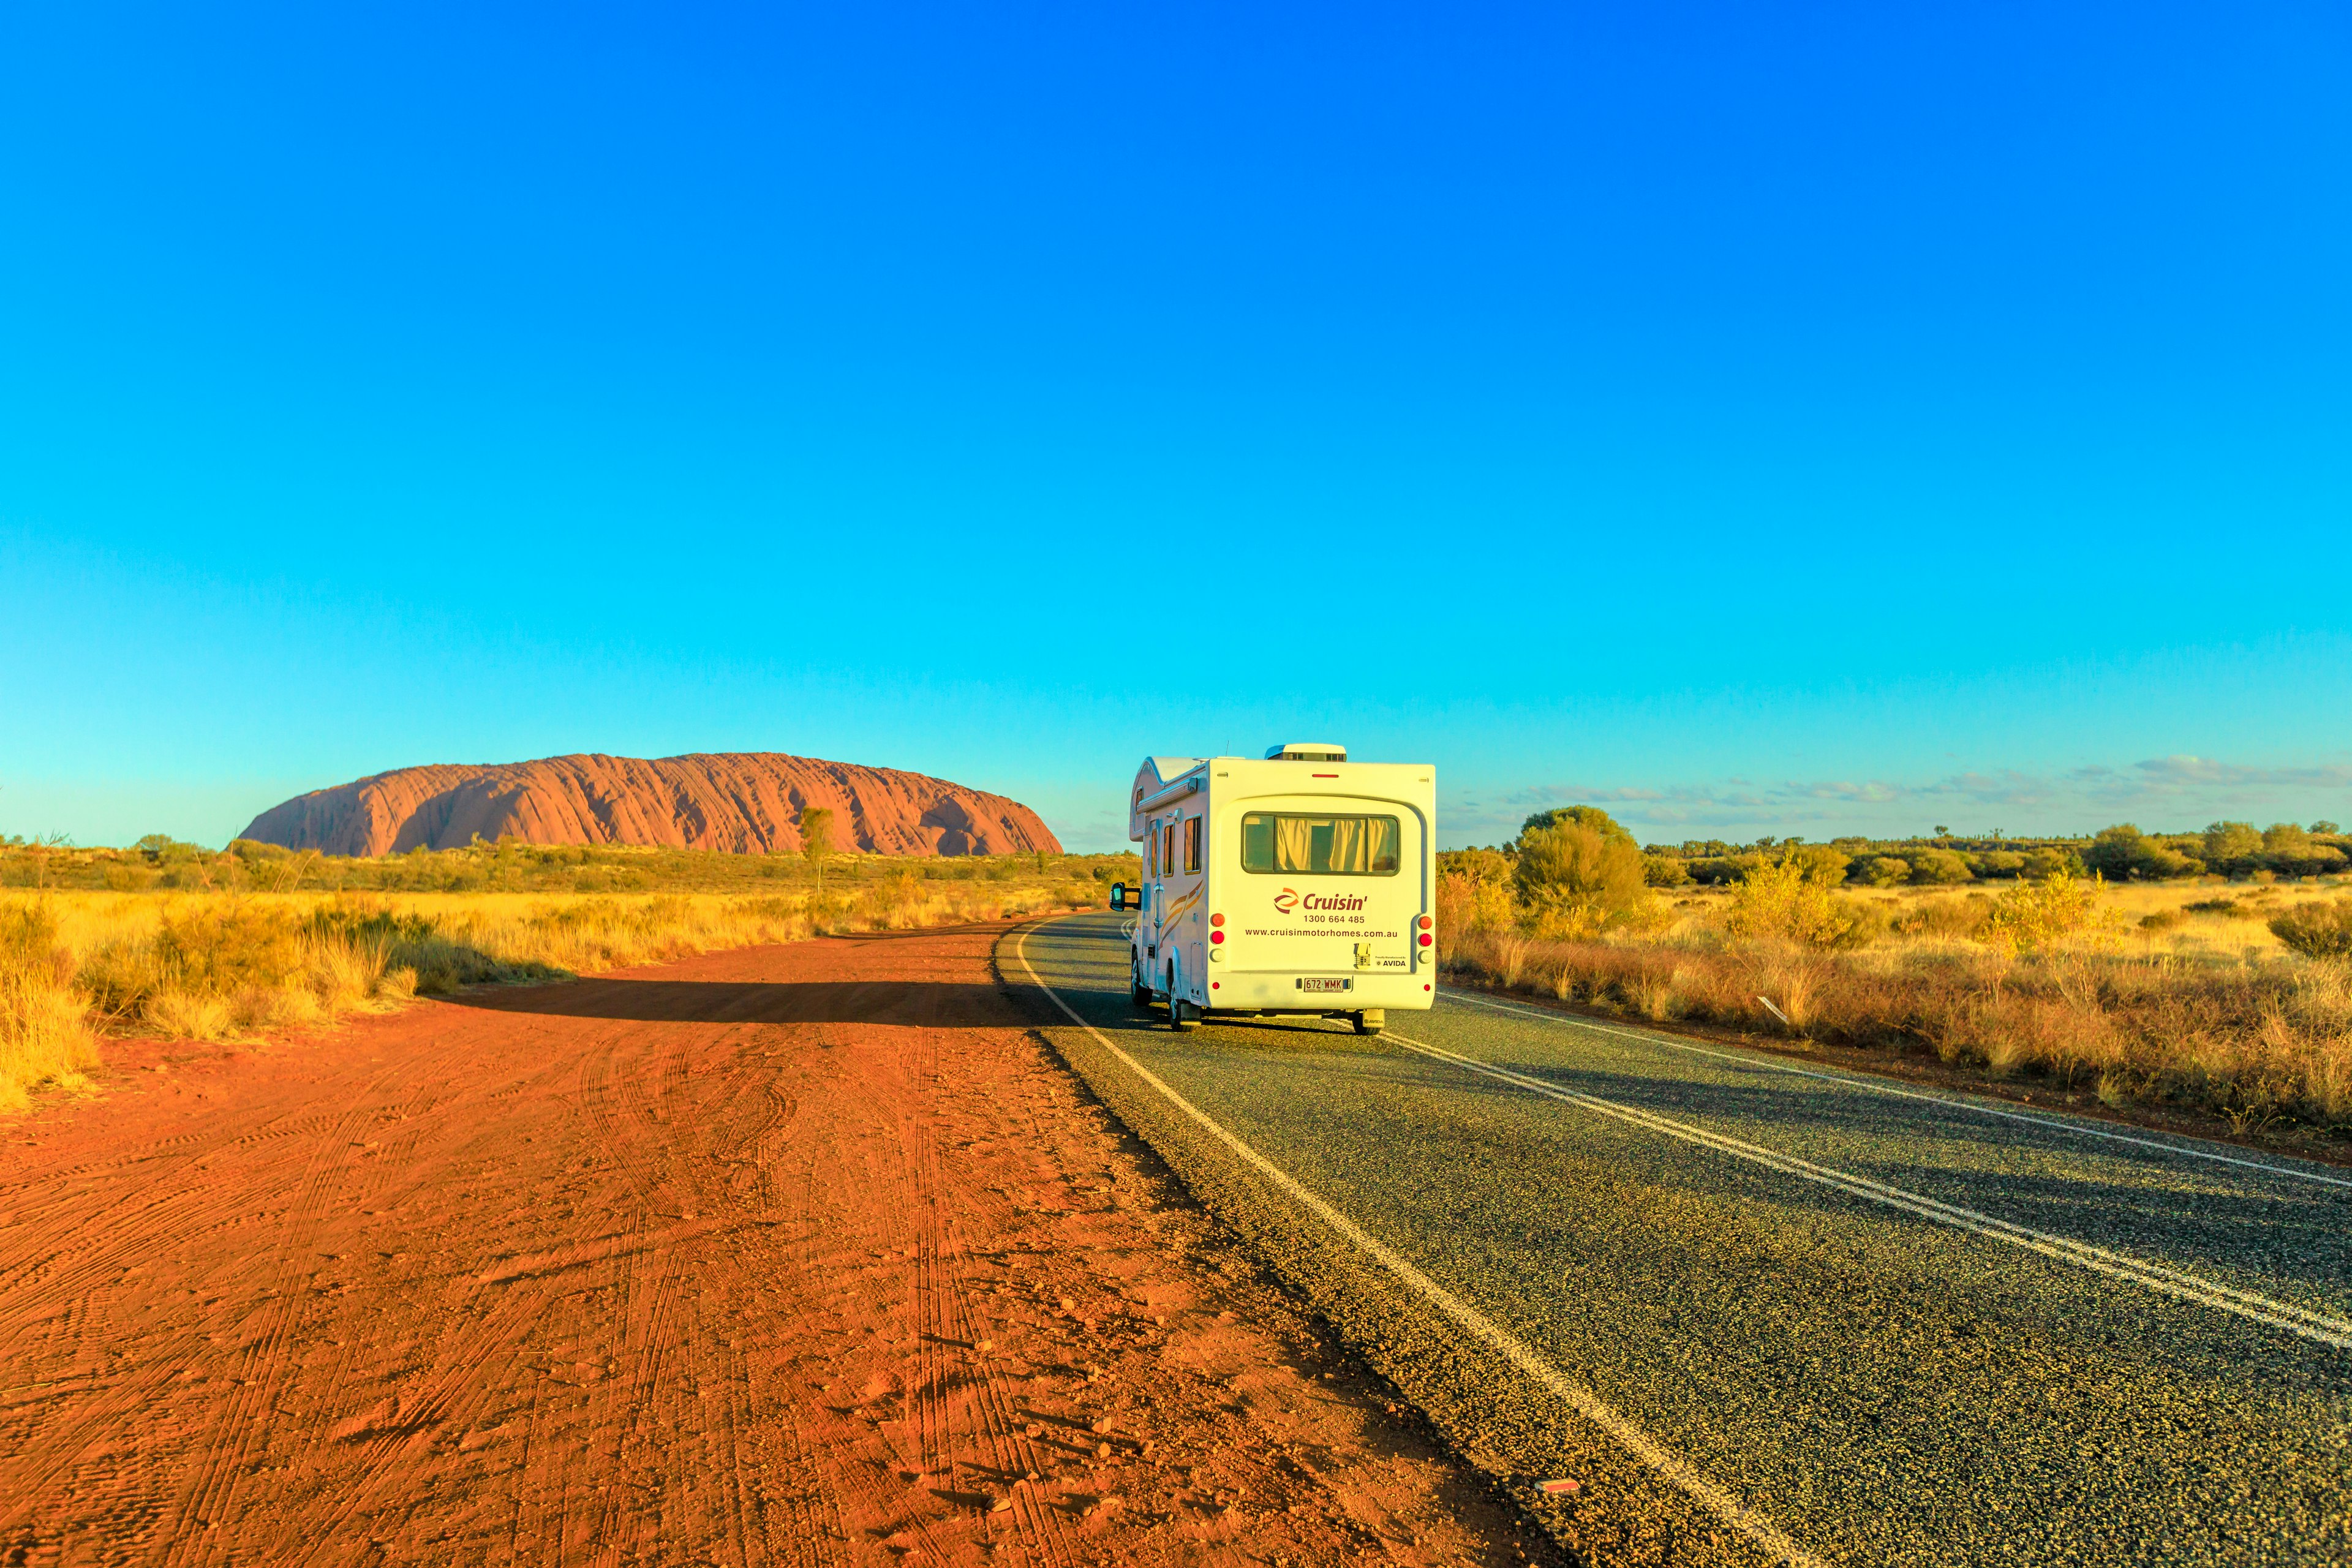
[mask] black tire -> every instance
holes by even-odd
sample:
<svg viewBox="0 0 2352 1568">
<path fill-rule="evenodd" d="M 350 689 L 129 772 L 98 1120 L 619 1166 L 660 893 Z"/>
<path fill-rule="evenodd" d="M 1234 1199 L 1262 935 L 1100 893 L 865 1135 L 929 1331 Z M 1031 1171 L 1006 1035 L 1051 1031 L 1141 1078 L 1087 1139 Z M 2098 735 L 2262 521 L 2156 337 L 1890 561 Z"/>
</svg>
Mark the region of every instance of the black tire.
<svg viewBox="0 0 2352 1568">
<path fill-rule="evenodd" d="M 1149 1011 L 1156 998 L 1154 994 L 1143 982 L 1139 966 L 1131 971 L 1132 1000 L 1133 1009 L 1139 1012 Z"/>
<path fill-rule="evenodd" d="M 1199 1012 L 1192 1004 L 1179 999 L 1176 994 L 1176 973 L 1172 958 L 1167 964 L 1167 1002 L 1171 1029 L 1187 1030 L 1196 1026 L 1199 1021 Z"/>
<path fill-rule="evenodd" d="M 1355 1033 L 1360 1036 L 1376 1036 L 1381 1033 L 1384 1026 L 1384 1017 L 1375 1020 L 1369 1020 L 1365 1012 L 1358 1012 L 1349 1016 Z"/>
</svg>

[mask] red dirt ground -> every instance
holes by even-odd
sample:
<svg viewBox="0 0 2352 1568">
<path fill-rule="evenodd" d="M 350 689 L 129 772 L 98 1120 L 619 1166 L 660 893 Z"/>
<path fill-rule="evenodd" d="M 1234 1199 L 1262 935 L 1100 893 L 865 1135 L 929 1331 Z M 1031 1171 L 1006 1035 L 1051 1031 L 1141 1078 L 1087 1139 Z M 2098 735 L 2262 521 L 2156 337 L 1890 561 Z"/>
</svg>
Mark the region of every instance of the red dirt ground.
<svg viewBox="0 0 2352 1568">
<path fill-rule="evenodd" d="M 109 1092 L 7 1126 L 0 1151 L 0 1563 L 1160 1563 L 1508 1562 L 1552 1553 L 1262 1286 L 1051 1058 L 989 966 L 991 926 L 748 950 L 561 985 L 487 991 L 253 1052 L 121 1051 Z"/>
</svg>

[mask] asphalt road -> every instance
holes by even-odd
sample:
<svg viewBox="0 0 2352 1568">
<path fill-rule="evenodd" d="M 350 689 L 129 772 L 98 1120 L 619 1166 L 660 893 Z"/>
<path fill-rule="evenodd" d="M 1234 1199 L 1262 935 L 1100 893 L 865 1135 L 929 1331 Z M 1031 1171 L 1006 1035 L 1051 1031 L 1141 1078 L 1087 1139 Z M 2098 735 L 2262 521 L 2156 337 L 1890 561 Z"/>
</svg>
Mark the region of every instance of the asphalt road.
<svg viewBox="0 0 2352 1568">
<path fill-rule="evenodd" d="M 2352 1173 L 1908 1086 L 1460 993 L 1367 1040 L 1323 1022 L 1218 1024 L 1184 1035 L 1131 1009 L 1118 916 L 1052 921 L 1003 944 L 1001 972 L 1045 989 L 1050 1037 L 1094 1089 L 1468 1455 L 1521 1493 L 1567 1545 L 1600 1562 L 2000 1564 L 2352 1563 Z"/>
</svg>

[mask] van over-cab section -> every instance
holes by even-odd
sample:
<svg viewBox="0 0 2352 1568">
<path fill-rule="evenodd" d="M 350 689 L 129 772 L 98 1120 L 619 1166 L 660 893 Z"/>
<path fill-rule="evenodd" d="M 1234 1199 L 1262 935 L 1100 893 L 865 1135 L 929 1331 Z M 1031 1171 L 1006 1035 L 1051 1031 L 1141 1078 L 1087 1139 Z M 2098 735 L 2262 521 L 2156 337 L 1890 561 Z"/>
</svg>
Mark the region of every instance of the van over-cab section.
<svg viewBox="0 0 2352 1568">
<path fill-rule="evenodd" d="M 1134 997 L 1139 1009 L 1165 1005 L 1174 1027 L 1189 1027 L 1209 1015 L 1306 1015 L 1349 1018 L 1360 1034 L 1379 1031 L 1388 1009 L 1431 1007 L 1435 978 L 1434 768 L 1428 764 L 1352 763 L 1339 744 L 1295 742 L 1270 750 L 1264 759 L 1146 757 L 1130 794 L 1130 839 L 1141 845 L 1144 879 L 1140 888 L 1113 887 L 1112 908 L 1135 911 L 1131 938 Z"/>
</svg>

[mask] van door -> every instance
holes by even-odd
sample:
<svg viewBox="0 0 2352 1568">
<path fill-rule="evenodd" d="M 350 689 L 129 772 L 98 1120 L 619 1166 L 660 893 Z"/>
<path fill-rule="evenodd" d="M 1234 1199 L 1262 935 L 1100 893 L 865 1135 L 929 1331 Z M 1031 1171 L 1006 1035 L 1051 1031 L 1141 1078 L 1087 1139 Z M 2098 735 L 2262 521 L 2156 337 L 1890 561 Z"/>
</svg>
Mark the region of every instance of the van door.
<svg viewBox="0 0 2352 1568">
<path fill-rule="evenodd" d="M 1155 989 L 1159 988 L 1163 972 L 1160 963 L 1160 930 L 1164 918 L 1166 868 L 1163 824 L 1153 823 L 1148 830 L 1146 856 L 1149 895 L 1146 908 L 1139 921 L 1139 935 L 1143 944 L 1147 982 Z"/>
</svg>

